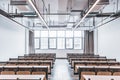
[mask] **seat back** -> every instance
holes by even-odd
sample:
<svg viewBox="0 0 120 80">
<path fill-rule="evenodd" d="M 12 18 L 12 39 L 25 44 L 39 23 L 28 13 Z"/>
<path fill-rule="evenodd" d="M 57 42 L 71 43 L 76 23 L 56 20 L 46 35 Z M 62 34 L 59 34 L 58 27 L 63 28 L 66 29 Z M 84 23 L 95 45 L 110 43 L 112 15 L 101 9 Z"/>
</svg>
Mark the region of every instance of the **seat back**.
<svg viewBox="0 0 120 80">
<path fill-rule="evenodd" d="M 38 72 L 32 72 L 32 75 L 46 75 L 46 73 L 41 71 L 42 72 L 38 71 L 40 72 L 36 71 Z"/>
<path fill-rule="evenodd" d="M 83 72 L 85 71 L 81 72 L 81 79 L 79 80 L 84 80 L 83 74 L 84 75 L 95 75 L 95 72 L 90 71 L 92 72 L 85 72 L 87 71 Z"/>
<path fill-rule="evenodd" d="M 13 71 L 3 71 L 2 70 L 1 75 L 15 75 L 15 72 Z"/>
<path fill-rule="evenodd" d="M 114 72 L 113 75 L 118 76 L 120 76 L 120 72 Z"/>
<path fill-rule="evenodd" d="M 17 73 L 15 74 L 20 75 L 30 75 L 30 71 L 17 71 Z"/>
<path fill-rule="evenodd" d="M 99 71 L 98 70 L 97 75 L 111 75 L 111 72 L 105 71 Z"/>
</svg>

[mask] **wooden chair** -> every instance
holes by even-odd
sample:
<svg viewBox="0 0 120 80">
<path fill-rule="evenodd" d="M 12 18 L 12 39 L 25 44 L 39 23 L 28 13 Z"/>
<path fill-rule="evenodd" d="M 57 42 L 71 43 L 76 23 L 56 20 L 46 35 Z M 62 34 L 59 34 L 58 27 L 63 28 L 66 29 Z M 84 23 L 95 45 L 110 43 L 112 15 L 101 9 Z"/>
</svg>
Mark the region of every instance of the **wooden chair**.
<svg viewBox="0 0 120 80">
<path fill-rule="evenodd" d="M 118 76 L 120 76 L 120 72 L 114 72 L 113 75 Z"/>
<path fill-rule="evenodd" d="M 16 66 L 16 64 L 7 64 L 4 66 Z"/>
<path fill-rule="evenodd" d="M 15 74 L 20 75 L 30 75 L 30 71 L 17 71 L 17 73 Z"/>
<path fill-rule="evenodd" d="M 97 66 L 110 66 L 107 64 L 100 64 Z"/>
<path fill-rule="evenodd" d="M 97 66 L 97 64 L 87 64 L 87 66 Z"/>
<path fill-rule="evenodd" d="M 2 70 L 1 75 L 15 75 L 15 72 L 13 71 L 3 71 Z"/>
<path fill-rule="evenodd" d="M 41 72 L 39 71 L 35 71 L 37 72 L 32 72 L 32 75 L 46 75 L 46 73 L 42 71 Z"/>
<path fill-rule="evenodd" d="M 77 66 L 85 66 L 85 64 L 76 64 L 75 67 L 75 73 L 79 72 L 78 71 Z"/>
<path fill-rule="evenodd" d="M 105 71 L 99 71 L 98 70 L 97 75 L 111 75 L 111 72 Z"/>
<path fill-rule="evenodd" d="M 4 66 L 6 64 L 0 64 L 0 66 Z"/>
<path fill-rule="evenodd" d="M 32 72 L 32 75 L 45 75 L 44 79 L 42 80 L 47 80 L 46 77 L 46 73 L 41 71 L 42 72 L 37 72 L 39 71 L 35 72 Z"/>
<path fill-rule="evenodd" d="M 30 64 L 27 66 L 39 66 L 39 64 Z"/>
<path fill-rule="evenodd" d="M 89 72 L 88 71 L 86 72 L 87 71 L 83 72 L 85 71 L 81 72 L 81 79 L 79 80 L 84 80 L 83 74 L 84 75 L 95 75 L 95 72 L 91 72 L 93 71 Z"/>
</svg>

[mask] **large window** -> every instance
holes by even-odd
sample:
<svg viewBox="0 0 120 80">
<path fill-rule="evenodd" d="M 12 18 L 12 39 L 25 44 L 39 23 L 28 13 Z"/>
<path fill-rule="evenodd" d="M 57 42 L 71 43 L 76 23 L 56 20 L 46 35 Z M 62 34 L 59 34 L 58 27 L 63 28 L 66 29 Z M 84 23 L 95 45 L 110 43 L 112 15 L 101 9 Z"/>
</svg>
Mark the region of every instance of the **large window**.
<svg viewBox="0 0 120 80">
<path fill-rule="evenodd" d="M 83 41 L 84 37 L 83 39 L 84 35 L 83 37 L 83 31 L 70 31 L 66 30 L 68 31 L 34 31 L 34 35 L 35 39 L 34 42 L 35 40 L 35 49 L 82 49 L 83 47 Z"/>
<path fill-rule="evenodd" d="M 56 49 L 56 38 L 49 38 L 49 48 L 52 49 Z"/>
<path fill-rule="evenodd" d="M 35 37 L 40 37 L 40 31 L 35 31 L 34 33 Z"/>
<path fill-rule="evenodd" d="M 56 37 L 57 33 L 56 35 L 56 31 L 49 31 L 49 37 Z"/>
<path fill-rule="evenodd" d="M 39 39 L 35 39 L 35 45 L 34 45 L 36 49 L 40 48 L 40 44 Z"/>
<path fill-rule="evenodd" d="M 73 37 L 73 31 L 66 31 L 66 37 Z"/>
<path fill-rule="evenodd" d="M 48 38 L 41 38 L 41 49 L 48 49 Z"/>
<path fill-rule="evenodd" d="M 48 31 L 41 31 L 41 37 L 48 37 Z"/>
<path fill-rule="evenodd" d="M 74 38 L 74 49 L 81 49 L 82 47 L 82 39 L 80 38 Z"/>
<path fill-rule="evenodd" d="M 57 38 L 57 49 L 65 49 L 65 38 Z"/>
<path fill-rule="evenodd" d="M 73 49 L 73 38 L 66 38 L 66 49 Z"/>
<path fill-rule="evenodd" d="M 65 31 L 57 31 L 57 37 L 65 37 Z"/>
</svg>

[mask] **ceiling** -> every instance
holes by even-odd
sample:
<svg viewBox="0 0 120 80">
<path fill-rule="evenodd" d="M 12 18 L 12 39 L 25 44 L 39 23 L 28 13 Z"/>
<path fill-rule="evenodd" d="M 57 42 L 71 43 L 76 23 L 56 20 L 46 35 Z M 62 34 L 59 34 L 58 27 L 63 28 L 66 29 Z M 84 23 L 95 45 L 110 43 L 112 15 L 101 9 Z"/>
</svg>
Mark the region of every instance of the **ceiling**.
<svg viewBox="0 0 120 80">
<path fill-rule="evenodd" d="M 36 7 L 40 13 L 42 17 L 45 21 L 49 27 L 50 28 L 66 28 L 73 29 L 74 27 L 81 19 L 94 3 L 97 0 L 32 0 Z M 40 20 L 35 11 L 31 5 L 28 1 L 29 0 L 1 0 L 0 2 L 8 2 L 9 6 L 10 6 L 9 10 L 9 14 L 13 16 L 15 17 L 13 18 L 19 18 L 23 17 L 27 18 L 28 21 L 26 22 L 29 22 L 29 26 L 33 27 L 44 28 L 45 28 L 45 26 L 41 20 Z M 87 17 L 88 18 L 85 18 L 84 22 L 79 25 L 78 28 L 82 26 L 87 26 L 89 27 L 94 26 L 93 21 L 94 19 L 92 18 L 96 17 L 96 15 L 100 14 L 103 9 L 107 6 L 111 5 L 113 3 L 109 3 L 113 1 L 113 2 L 117 0 L 101 0 L 94 8 Z M 10 7 L 14 7 L 15 8 L 14 10 Z M 112 10 L 111 12 L 113 12 Z M 97 19 L 99 19 L 98 17 Z"/>
</svg>

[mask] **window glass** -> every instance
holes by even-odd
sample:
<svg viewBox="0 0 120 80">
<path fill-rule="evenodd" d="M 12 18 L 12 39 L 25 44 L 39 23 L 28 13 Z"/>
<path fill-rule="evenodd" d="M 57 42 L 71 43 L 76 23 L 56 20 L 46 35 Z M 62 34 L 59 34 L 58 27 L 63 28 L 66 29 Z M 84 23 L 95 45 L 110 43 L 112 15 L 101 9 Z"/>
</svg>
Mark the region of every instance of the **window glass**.
<svg viewBox="0 0 120 80">
<path fill-rule="evenodd" d="M 40 31 L 34 31 L 34 37 L 40 37 Z"/>
<path fill-rule="evenodd" d="M 57 37 L 65 37 L 65 31 L 57 31 Z"/>
<path fill-rule="evenodd" d="M 56 38 L 50 38 L 49 41 L 49 48 L 51 49 L 55 49 L 56 47 Z"/>
<path fill-rule="evenodd" d="M 39 48 L 40 48 L 40 46 L 39 39 L 35 39 L 34 43 L 35 41 L 35 46 L 34 44 L 35 48 Z"/>
<path fill-rule="evenodd" d="M 48 37 L 48 31 L 41 31 L 41 37 Z"/>
<path fill-rule="evenodd" d="M 74 38 L 74 49 L 82 49 L 82 38 Z"/>
<path fill-rule="evenodd" d="M 56 37 L 56 31 L 49 31 L 49 37 Z"/>
<path fill-rule="evenodd" d="M 73 39 L 71 38 L 66 38 L 66 49 L 72 49 L 73 47 Z"/>
<path fill-rule="evenodd" d="M 41 49 L 48 49 L 48 38 L 41 38 Z"/>
<path fill-rule="evenodd" d="M 82 35 L 81 31 L 74 31 L 74 37 L 82 37 Z"/>
<path fill-rule="evenodd" d="M 57 49 L 65 49 L 65 38 L 57 38 Z"/>
<path fill-rule="evenodd" d="M 73 31 L 66 31 L 66 37 L 73 37 Z"/>
</svg>

